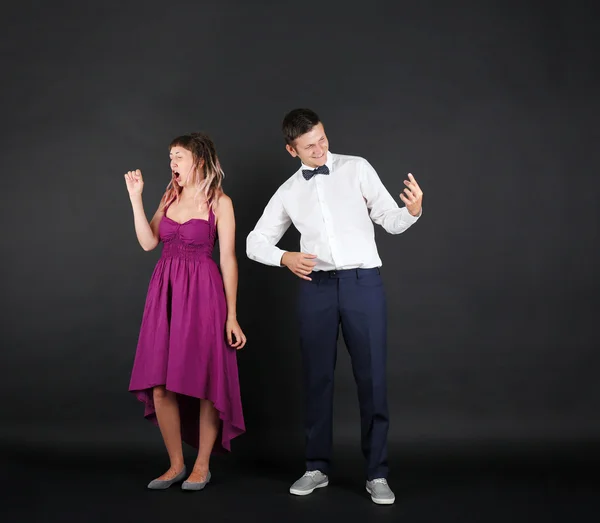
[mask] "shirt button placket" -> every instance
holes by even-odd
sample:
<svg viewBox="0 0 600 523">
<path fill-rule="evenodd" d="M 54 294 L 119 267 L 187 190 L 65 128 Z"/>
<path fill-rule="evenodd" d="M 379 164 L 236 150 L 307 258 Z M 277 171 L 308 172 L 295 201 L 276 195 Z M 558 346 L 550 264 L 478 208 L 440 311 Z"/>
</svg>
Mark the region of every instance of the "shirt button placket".
<svg viewBox="0 0 600 523">
<path fill-rule="evenodd" d="M 329 242 L 330 252 L 335 265 L 337 266 L 336 257 L 334 253 L 334 237 L 332 227 L 332 222 L 331 218 L 329 214 L 329 209 L 325 206 L 324 202 L 324 198 L 322 198 L 322 194 L 321 184 L 319 179 L 317 179 L 317 192 L 323 216 L 328 239 Z"/>
</svg>

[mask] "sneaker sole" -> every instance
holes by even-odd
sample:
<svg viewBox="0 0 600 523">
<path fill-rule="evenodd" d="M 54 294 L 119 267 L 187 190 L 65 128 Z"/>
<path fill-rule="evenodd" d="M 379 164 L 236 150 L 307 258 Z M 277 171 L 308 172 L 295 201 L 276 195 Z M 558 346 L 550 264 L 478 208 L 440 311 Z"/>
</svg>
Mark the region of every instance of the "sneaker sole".
<svg viewBox="0 0 600 523">
<path fill-rule="evenodd" d="M 289 492 L 292 494 L 301 496 L 310 494 L 315 491 L 314 490 L 318 488 L 322 488 L 328 486 L 328 481 L 324 481 L 326 482 L 319 484 L 312 489 L 308 490 L 299 490 L 291 488 L 290 488 Z"/>
<path fill-rule="evenodd" d="M 390 499 L 378 499 L 374 497 L 373 497 L 371 489 L 367 488 L 366 489 L 367 491 L 371 496 L 372 501 L 377 504 L 386 505 L 394 504 L 395 500 L 395 497 Z"/>
</svg>

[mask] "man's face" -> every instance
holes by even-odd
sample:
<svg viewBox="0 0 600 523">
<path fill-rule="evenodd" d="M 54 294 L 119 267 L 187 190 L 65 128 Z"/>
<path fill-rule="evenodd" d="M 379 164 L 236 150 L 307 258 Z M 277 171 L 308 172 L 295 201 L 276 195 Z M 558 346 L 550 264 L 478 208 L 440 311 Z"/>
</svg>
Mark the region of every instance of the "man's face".
<svg viewBox="0 0 600 523">
<path fill-rule="evenodd" d="M 297 138 L 292 145 L 287 144 L 286 148 L 292 157 L 299 157 L 302 162 L 309 167 L 314 168 L 324 165 L 327 161 L 328 141 L 322 123 L 318 123 L 311 130 Z"/>
</svg>

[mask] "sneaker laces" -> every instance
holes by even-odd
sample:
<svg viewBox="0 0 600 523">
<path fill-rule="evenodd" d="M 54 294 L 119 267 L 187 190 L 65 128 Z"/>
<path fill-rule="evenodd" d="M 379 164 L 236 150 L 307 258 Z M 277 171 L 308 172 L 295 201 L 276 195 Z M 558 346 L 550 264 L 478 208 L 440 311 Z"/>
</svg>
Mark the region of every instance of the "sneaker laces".
<svg viewBox="0 0 600 523">
<path fill-rule="evenodd" d="M 376 478 L 371 481 L 372 484 L 380 483 L 381 484 L 387 485 L 387 480 L 384 478 Z"/>
<path fill-rule="evenodd" d="M 318 470 L 313 470 L 311 471 L 306 471 L 304 475 L 306 477 L 311 477 L 311 478 L 316 476 L 316 475 L 320 474 L 320 471 Z"/>
</svg>

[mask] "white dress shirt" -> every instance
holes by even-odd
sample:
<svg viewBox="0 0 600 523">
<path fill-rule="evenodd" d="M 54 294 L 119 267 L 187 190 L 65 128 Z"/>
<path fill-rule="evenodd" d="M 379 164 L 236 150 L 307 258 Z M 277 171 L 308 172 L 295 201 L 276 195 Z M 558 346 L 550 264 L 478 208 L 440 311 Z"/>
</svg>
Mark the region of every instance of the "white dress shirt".
<svg viewBox="0 0 600 523">
<path fill-rule="evenodd" d="M 330 174 L 317 174 L 307 181 L 302 174 L 303 169 L 313 169 L 303 164 L 299 170 L 281 185 L 268 203 L 254 229 L 247 237 L 247 256 L 254 261 L 273 266 L 281 266 L 281 259 L 285 251 L 276 246 L 292 222 L 300 233 L 300 252 L 316 255 L 314 271 L 380 267 L 382 263 L 375 242 L 373 222 L 383 227 L 388 233 L 397 234 L 402 233 L 418 220 L 421 214 L 417 217 L 412 216 L 405 207 L 400 208 L 383 184 L 373 167 L 362 157 L 334 154 L 328 151 L 326 164 Z"/>
</svg>

